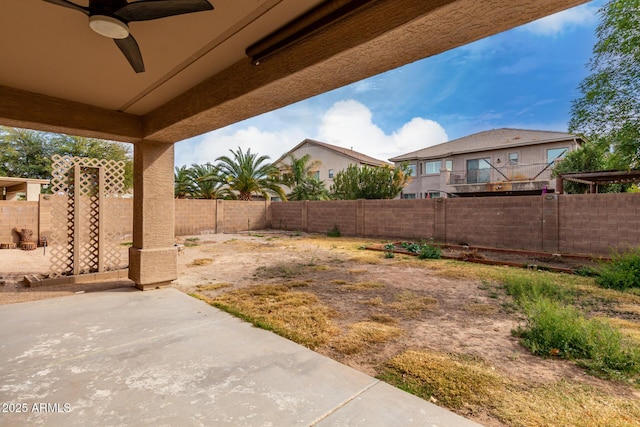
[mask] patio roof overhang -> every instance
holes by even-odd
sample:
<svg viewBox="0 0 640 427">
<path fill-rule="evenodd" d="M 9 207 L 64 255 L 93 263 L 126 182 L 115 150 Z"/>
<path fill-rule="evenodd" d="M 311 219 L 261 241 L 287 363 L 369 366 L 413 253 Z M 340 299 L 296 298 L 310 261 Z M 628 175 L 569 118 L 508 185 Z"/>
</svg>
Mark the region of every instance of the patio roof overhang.
<svg viewBox="0 0 640 427">
<path fill-rule="evenodd" d="M 0 68 L 0 124 L 4 125 L 130 142 L 148 141 L 172 143 L 213 130 L 485 37 L 585 2 L 581 0 L 485 0 L 387 0 L 381 1 L 263 0 L 211 1 L 215 10 L 129 24 L 142 52 L 147 71 L 139 74 L 134 73 L 113 42 L 92 32 L 83 14 L 39 0 L 4 0 L 0 7 L 4 19 L 0 31 L 0 46 L 5 60 Z M 289 43 L 256 66 L 247 55 L 247 47 L 253 46 L 260 50 L 299 30 L 316 26 L 306 35 Z M 349 3 L 358 3 L 358 7 L 339 19 L 326 19 L 327 15 Z M 272 38 L 267 37 L 278 30 L 285 32 Z M 78 4 L 87 5 L 89 0 L 75 0 Z"/>
</svg>

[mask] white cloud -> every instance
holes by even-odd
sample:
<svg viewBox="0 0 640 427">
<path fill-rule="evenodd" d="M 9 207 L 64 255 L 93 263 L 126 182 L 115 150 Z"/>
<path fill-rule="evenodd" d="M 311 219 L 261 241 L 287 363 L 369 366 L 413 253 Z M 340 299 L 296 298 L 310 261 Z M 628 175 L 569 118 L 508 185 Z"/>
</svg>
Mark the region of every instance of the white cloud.
<svg viewBox="0 0 640 427">
<path fill-rule="evenodd" d="M 218 131 L 211 132 L 176 144 L 176 154 L 175 165 L 203 164 L 208 162 L 214 163 L 217 158 L 223 156 L 232 156 L 230 149 L 236 150 L 239 146 L 244 151 L 250 148 L 252 152 L 261 155 L 268 155 L 271 161 L 275 161 L 279 156 L 307 137 L 301 129 L 293 127 L 288 127 L 275 131 L 263 131 L 254 126 L 249 126 L 241 129 L 228 128 Z"/>
<path fill-rule="evenodd" d="M 338 101 L 325 113 L 316 138 L 322 141 L 354 150 L 382 160 L 443 142 L 448 140 L 447 134 L 440 124 L 432 120 L 416 117 L 389 135 L 372 121 L 372 112 L 363 104 L 354 100 Z"/>
<path fill-rule="evenodd" d="M 314 139 L 347 148 L 351 148 L 364 154 L 383 160 L 449 140 L 446 132 L 437 122 L 419 117 L 414 118 L 390 134 L 386 133 L 372 121 L 372 112 L 363 104 L 354 100 L 337 101 L 320 119 L 313 121 L 306 117 L 297 117 L 300 121 L 283 120 L 281 116 L 291 118 L 293 112 L 281 110 L 216 131 L 183 141 L 176 145 L 176 165 L 202 164 L 208 162 L 214 163 L 217 158 L 223 155 L 230 155 L 229 149 L 240 147 L 244 150 L 251 148 L 252 152 L 269 156 L 272 162 L 306 138 Z M 307 113 L 318 117 L 319 112 L 309 109 Z M 268 126 L 270 130 L 263 130 Z"/>
<path fill-rule="evenodd" d="M 592 5 L 583 5 L 557 13 L 535 21 L 522 27 L 522 29 L 541 36 L 554 36 L 559 34 L 568 29 L 584 26 L 591 26 L 596 24 L 598 20 L 597 12 L 599 7 Z"/>
</svg>

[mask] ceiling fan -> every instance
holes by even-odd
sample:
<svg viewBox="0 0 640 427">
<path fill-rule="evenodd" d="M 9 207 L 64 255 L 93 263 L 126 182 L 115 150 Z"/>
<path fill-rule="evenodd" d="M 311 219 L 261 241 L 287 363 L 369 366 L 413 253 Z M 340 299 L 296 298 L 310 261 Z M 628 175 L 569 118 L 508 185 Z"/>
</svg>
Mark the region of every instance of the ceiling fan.
<svg viewBox="0 0 640 427">
<path fill-rule="evenodd" d="M 67 0 L 42 0 L 46 2 L 76 10 L 88 16 L 90 28 L 100 35 L 113 39 L 136 73 L 144 72 L 145 68 L 139 46 L 129 31 L 128 22 L 143 21 L 214 9 L 208 0 L 140 0 L 129 3 L 125 0 L 89 0 L 89 7 L 81 6 Z"/>
</svg>

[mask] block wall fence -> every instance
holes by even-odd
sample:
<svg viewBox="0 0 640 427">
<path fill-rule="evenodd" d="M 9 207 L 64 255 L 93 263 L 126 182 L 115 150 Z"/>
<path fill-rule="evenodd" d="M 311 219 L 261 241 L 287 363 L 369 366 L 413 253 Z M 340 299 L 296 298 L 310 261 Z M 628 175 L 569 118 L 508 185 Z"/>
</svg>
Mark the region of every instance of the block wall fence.
<svg viewBox="0 0 640 427">
<path fill-rule="evenodd" d="M 322 202 L 318 201 L 275 203 L 271 204 L 273 228 L 320 233 L 325 233 L 337 225 L 343 236 L 351 236 L 416 240 L 429 238 L 442 243 L 571 254 L 610 255 L 612 249 L 622 250 L 640 246 L 640 194 L 623 193 L 619 194 L 587 194 L 581 195 L 551 194 L 532 196 L 432 199 L 410 200 L 367 200 Z"/>
<path fill-rule="evenodd" d="M 343 236 L 352 236 L 397 239 L 431 239 L 444 243 L 572 254 L 608 255 L 613 250 L 640 246 L 640 194 L 622 194 L 548 195 L 536 196 L 433 199 L 279 202 L 259 201 L 251 202 L 220 200 L 175 199 L 175 235 L 190 235 L 240 232 L 249 230 L 272 229 L 318 233 L 325 233 L 337 226 Z M 19 236 L 13 229 L 30 228 L 41 237 L 48 237 L 51 229 L 51 200 L 42 194 L 39 202 L 11 201 L 0 201 L 0 242 L 18 242 Z M 122 199 L 122 216 L 129 219 L 121 231 L 123 240 L 131 240 L 133 209 L 132 199 Z"/>
</svg>

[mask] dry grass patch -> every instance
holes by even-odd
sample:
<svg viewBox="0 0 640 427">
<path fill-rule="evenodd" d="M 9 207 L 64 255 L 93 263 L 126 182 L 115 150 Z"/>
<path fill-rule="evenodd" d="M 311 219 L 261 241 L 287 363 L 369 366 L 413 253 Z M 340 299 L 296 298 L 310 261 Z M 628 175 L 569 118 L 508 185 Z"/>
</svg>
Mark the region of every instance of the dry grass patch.
<svg viewBox="0 0 640 427">
<path fill-rule="evenodd" d="M 187 267 L 194 267 L 205 266 L 211 264 L 214 260 L 210 258 L 197 258 L 199 259 L 194 259 L 191 263 L 187 264 Z"/>
<path fill-rule="evenodd" d="M 414 317 L 423 311 L 431 309 L 437 305 L 437 299 L 430 297 L 425 297 L 419 296 L 412 292 L 407 290 L 405 290 L 395 295 L 395 301 L 387 305 L 394 309 L 403 312 L 408 317 Z"/>
<path fill-rule="evenodd" d="M 382 257 L 382 253 L 372 252 L 368 252 L 366 253 L 362 253 L 354 256 L 348 259 L 350 261 L 362 264 L 379 265 L 383 263 Z"/>
<path fill-rule="evenodd" d="M 494 405 L 496 399 L 500 397 L 504 388 L 505 380 L 495 370 L 483 363 L 459 356 L 429 351 L 417 351 L 409 350 L 389 360 L 385 365 L 379 378 L 393 385 L 420 397 L 426 400 L 434 400 L 445 407 L 459 409 L 466 408 L 470 409 Z"/>
<path fill-rule="evenodd" d="M 349 283 L 348 281 L 340 279 L 335 279 L 337 280 L 332 280 L 329 282 L 330 284 L 339 285 L 345 285 Z"/>
<path fill-rule="evenodd" d="M 615 318 L 604 317 L 600 317 L 599 320 L 607 323 L 619 330 L 619 331 L 633 340 L 640 346 L 640 323 L 623 319 Z"/>
<path fill-rule="evenodd" d="M 331 319 L 337 314 L 321 303 L 313 293 L 293 291 L 288 287 L 283 285 L 259 285 L 243 289 L 236 290 L 219 296 L 211 301 L 211 304 L 251 323 L 258 327 L 272 331 L 288 339 L 313 349 L 329 341 L 331 337 L 339 333 Z"/>
<path fill-rule="evenodd" d="M 383 301 L 382 297 L 375 297 L 365 301 L 362 301 L 362 304 L 380 307 L 384 305 L 384 301 Z"/>
<path fill-rule="evenodd" d="M 617 311 L 623 313 L 629 313 L 633 314 L 640 315 L 640 303 L 634 304 L 628 304 L 622 303 L 624 304 L 619 304 L 616 308 Z"/>
<path fill-rule="evenodd" d="M 357 282 L 359 283 L 348 284 L 340 287 L 341 290 L 352 291 L 365 291 L 377 289 L 385 287 L 385 285 L 381 283 L 377 282 Z"/>
<path fill-rule="evenodd" d="M 550 426 L 561 427 L 587 426 L 592 427 L 622 427 L 637 426 L 640 419 L 640 401 L 622 399 L 591 386 L 568 381 L 560 381 L 554 383 L 525 389 L 515 390 L 509 393 L 504 393 L 494 405 L 496 416 L 509 425 L 515 426 L 534 427 Z"/>
<path fill-rule="evenodd" d="M 216 283 L 218 284 L 198 285 L 196 286 L 196 290 L 200 292 L 207 291 L 213 291 L 225 288 L 233 287 L 234 286 L 228 283 Z"/>
<path fill-rule="evenodd" d="M 399 320 L 387 314 L 379 313 L 381 314 L 373 314 L 369 316 L 369 317 L 371 321 L 383 324 L 393 325 L 397 325 L 399 322 Z"/>
<path fill-rule="evenodd" d="M 334 270 L 334 268 L 326 265 L 312 265 L 308 268 L 312 271 L 329 271 Z"/>
<path fill-rule="evenodd" d="M 290 281 L 283 283 L 283 285 L 288 287 L 289 288 L 306 287 L 310 285 L 313 281 L 314 280 L 307 279 L 309 280 L 301 281 Z"/>
<path fill-rule="evenodd" d="M 424 399 L 434 401 L 463 415 L 468 415 L 483 410 L 509 426 L 528 427 L 543 427 L 547 426 L 568 427 L 584 426 L 607 427 L 636 426 L 640 417 L 640 401 L 620 398 L 595 387 L 564 380 L 542 385 L 529 385 L 511 382 L 486 363 L 470 357 L 427 351 L 408 351 L 388 360 L 378 378 Z"/>
<path fill-rule="evenodd" d="M 304 274 L 308 271 L 309 266 L 301 263 L 280 263 L 270 266 L 262 266 L 255 269 L 254 277 L 263 279 L 280 278 L 292 278 L 300 276 Z"/>
<path fill-rule="evenodd" d="M 367 270 L 365 269 L 351 269 L 347 271 L 350 274 L 363 274 L 367 272 Z"/>
<path fill-rule="evenodd" d="M 495 305 L 487 304 L 475 303 L 477 304 L 468 304 L 463 307 L 464 311 L 474 314 L 492 314 L 498 311 L 498 309 Z"/>
<path fill-rule="evenodd" d="M 399 336 L 403 333 L 402 329 L 396 326 L 370 321 L 365 321 L 353 324 L 349 326 L 349 331 L 344 335 L 332 341 L 331 346 L 336 350 L 344 354 L 353 354 L 358 353 L 366 349 L 369 345 L 386 342 L 394 338 Z"/>
</svg>

